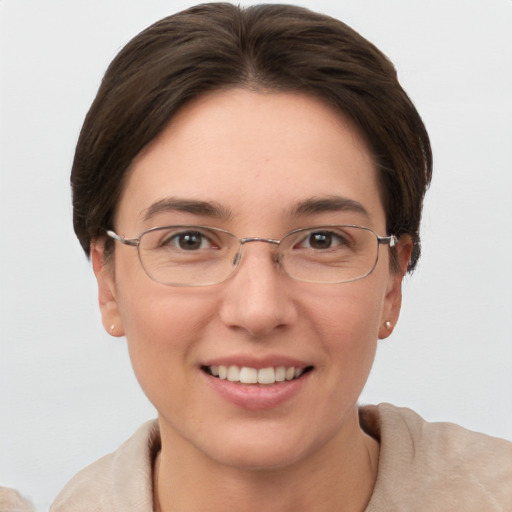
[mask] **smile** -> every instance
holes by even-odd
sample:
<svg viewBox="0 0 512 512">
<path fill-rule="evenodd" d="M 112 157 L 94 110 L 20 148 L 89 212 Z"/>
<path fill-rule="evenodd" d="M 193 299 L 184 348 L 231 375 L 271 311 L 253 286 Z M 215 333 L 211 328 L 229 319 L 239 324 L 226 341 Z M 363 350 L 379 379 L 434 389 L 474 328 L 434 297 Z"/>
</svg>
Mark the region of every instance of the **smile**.
<svg viewBox="0 0 512 512">
<path fill-rule="evenodd" d="M 281 382 L 290 381 L 298 379 L 307 372 L 312 370 L 312 366 L 303 368 L 278 366 L 280 367 L 270 367 L 258 369 L 249 367 L 241 367 L 234 365 L 226 366 L 222 365 L 214 366 L 203 366 L 202 370 L 214 377 L 236 383 L 249 384 L 258 384 L 269 385 Z"/>
</svg>

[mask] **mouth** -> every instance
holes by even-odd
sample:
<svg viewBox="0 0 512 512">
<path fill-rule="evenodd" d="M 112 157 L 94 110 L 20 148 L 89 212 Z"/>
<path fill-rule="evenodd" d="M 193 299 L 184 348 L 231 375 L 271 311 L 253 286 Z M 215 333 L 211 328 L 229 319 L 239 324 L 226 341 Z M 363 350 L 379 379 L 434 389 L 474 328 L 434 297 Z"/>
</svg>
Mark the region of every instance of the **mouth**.
<svg viewBox="0 0 512 512">
<path fill-rule="evenodd" d="M 271 385 L 282 382 L 297 380 L 307 373 L 313 370 L 313 366 L 301 367 L 286 367 L 282 366 L 274 367 L 268 367 L 259 369 L 250 367 L 241 367 L 234 365 L 225 366 L 223 365 L 213 366 L 202 366 L 200 370 L 213 377 L 222 380 L 226 380 L 235 383 L 258 385 Z"/>
</svg>

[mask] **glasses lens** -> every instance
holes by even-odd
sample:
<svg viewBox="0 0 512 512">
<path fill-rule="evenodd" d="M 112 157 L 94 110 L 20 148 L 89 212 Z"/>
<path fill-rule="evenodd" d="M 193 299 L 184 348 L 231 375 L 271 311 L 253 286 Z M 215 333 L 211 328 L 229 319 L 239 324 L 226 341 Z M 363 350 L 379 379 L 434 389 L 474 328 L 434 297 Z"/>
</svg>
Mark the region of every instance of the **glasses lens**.
<svg viewBox="0 0 512 512">
<path fill-rule="evenodd" d="M 150 278 L 164 284 L 178 286 L 201 286 L 220 283 L 228 278 L 235 270 L 240 260 L 240 241 L 233 235 L 221 229 L 198 226 L 186 225 L 154 228 L 142 233 L 138 247 L 141 264 Z M 371 273 L 377 263 L 379 242 L 376 234 L 368 228 L 352 226 L 321 226 L 293 231 L 284 237 L 278 247 L 280 265 L 290 277 L 302 281 L 320 283 L 342 283 L 360 279 Z"/>
<path fill-rule="evenodd" d="M 367 276 L 375 267 L 378 256 L 378 238 L 374 232 L 366 228 L 350 226 L 325 226 L 298 230 L 285 236 L 280 244 L 281 264 L 289 276 L 301 281 L 321 283 L 339 283 L 357 280 Z"/>
<path fill-rule="evenodd" d="M 218 283 L 226 279 L 234 270 L 236 265 L 235 261 L 239 246 L 238 240 L 232 235 L 222 230 L 197 226 L 174 226 L 157 228 L 146 231 L 140 238 L 139 251 L 140 261 L 147 274 L 154 280 L 164 284 L 179 286 L 199 286 Z"/>
</svg>

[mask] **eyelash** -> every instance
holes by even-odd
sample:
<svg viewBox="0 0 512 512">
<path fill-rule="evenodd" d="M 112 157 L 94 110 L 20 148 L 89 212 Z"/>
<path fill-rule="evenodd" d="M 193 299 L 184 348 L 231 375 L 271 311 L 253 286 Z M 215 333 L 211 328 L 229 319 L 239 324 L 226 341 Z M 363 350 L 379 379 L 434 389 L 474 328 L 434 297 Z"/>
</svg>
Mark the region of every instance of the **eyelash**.
<svg viewBox="0 0 512 512">
<path fill-rule="evenodd" d="M 308 249 L 316 249 L 311 246 L 312 237 L 320 235 L 324 236 L 326 239 L 330 238 L 329 242 L 339 242 L 335 244 L 330 243 L 328 247 L 323 249 L 331 249 L 335 247 L 342 246 L 346 246 L 351 245 L 347 239 L 347 238 L 338 233 L 331 231 L 321 230 L 323 231 L 315 231 L 311 232 L 297 245 L 302 246 L 306 241 L 308 244 Z M 316 247 L 317 251 L 322 249 L 317 248 Z"/>
<path fill-rule="evenodd" d="M 212 237 L 205 234 L 199 231 L 193 230 L 195 231 L 189 230 L 187 231 L 181 231 L 174 233 L 168 236 L 163 237 L 159 245 L 162 247 L 167 245 L 173 247 L 177 249 L 186 250 L 192 250 L 180 246 L 180 241 L 184 240 L 185 236 L 201 238 L 200 245 L 197 249 L 203 249 L 207 248 L 202 246 L 206 240 L 211 248 L 219 245 L 212 242 Z"/>
</svg>

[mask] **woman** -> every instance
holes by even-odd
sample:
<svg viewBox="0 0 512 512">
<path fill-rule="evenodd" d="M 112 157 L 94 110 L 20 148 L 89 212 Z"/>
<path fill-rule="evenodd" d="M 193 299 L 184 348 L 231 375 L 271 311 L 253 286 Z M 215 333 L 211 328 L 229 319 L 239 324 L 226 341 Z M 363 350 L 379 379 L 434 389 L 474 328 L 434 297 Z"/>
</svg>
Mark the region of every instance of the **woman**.
<svg viewBox="0 0 512 512">
<path fill-rule="evenodd" d="M 341 22 L 293 6 L 259 6 L 243 9 L 227 4 L 205 4 L 162 20 L 135 37 L 112 62 L 84 124 L 77 147 L 72 174 L 75 231 L 96 272 L 103 325 L 112 336 L 126 336 L 135 375 L 158 412 L 158 421 L 144 426 L 118 450 L 78 474 L 58 496 L 51 510 L 196 510 L 503 510 L 512 505 L 512 451 L 511 444 L 452 426 L 428 424 L 411 411 L 386 405 L 359 408 L 357 402 L 373 362 L 377 341 L 390 335 L 399 317 L 402 277 L 415 267 L 420 253 L 419 226 L 423 197 L 431 177 L 432 160 L 428 136 L 418 114 L 397 80 L 393 66 L 376 48 Z"/>
</svg>

